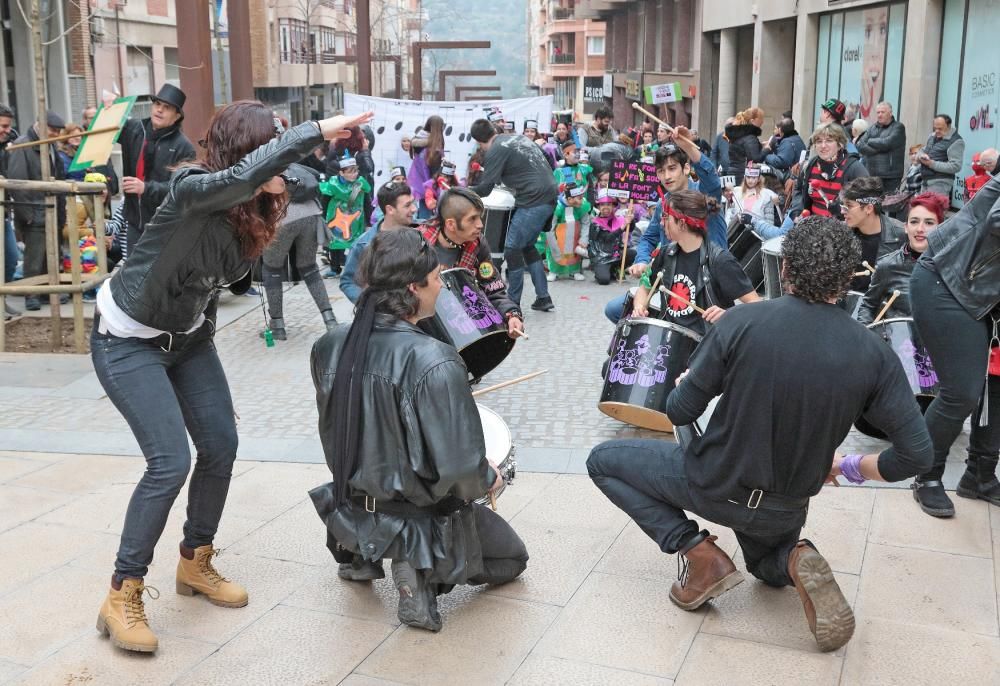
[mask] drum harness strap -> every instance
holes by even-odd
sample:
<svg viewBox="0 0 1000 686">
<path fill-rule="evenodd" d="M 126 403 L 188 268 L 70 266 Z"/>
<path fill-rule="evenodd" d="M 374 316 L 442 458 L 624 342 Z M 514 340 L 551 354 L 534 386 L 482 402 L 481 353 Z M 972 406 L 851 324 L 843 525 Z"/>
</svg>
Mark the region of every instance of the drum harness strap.
<svg viewBox="0 0 1000 686">
<path fill-rule="evenodd" d="M 699 271 L 696 277 L 697 281 L 695 298 L 704 291 L 707 301 L 705 307 L 710 307 L 716 304 L 717 300 L 711 284 L 711 265 L 714 253 L 721 250 L 713 245 L 706 239 L 699 250 L 701 254 Z M 679 246 L 674 243 L 667 247 L 667 255 L 673 259 L 664 265 L 662 283 L 664 287 L 668 289 L 672 286 L 676 268 L 676 256 Z"/>
</svg>

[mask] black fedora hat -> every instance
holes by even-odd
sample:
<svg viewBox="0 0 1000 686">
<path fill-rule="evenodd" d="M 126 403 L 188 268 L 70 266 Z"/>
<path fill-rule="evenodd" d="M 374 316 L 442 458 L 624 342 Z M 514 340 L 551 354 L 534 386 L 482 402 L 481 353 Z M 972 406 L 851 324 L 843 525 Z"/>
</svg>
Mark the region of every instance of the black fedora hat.
<svg viewBox="0 0 1000 686">
<path fill-rule="evenodd" d="M 171 84 L 165 82 L 161 87 L 155 96 L 150 96 L 153 101 L 160 101 L 173 106 L 183 115 L 183 107 L 186 101 L 186 96 L 182 90 Z"/>
</svg>

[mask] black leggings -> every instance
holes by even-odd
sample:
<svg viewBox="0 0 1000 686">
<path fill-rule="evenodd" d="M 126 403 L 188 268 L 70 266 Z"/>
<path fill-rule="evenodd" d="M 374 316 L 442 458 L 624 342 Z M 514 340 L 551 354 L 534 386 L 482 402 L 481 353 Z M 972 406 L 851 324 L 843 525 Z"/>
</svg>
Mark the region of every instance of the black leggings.
<svg viewBox="0 0 1000 686">
<path fill-rule="evenodd" d="M 620 257 L 619 260 L 604 262 L 597 262 L 592 265 L 597 283 L 604 285 L 608 285 L 611 281 L 613 277 L 617 275 L 620 264 Z M 629 248 L 626 254 L 625 266 L 626 268 L 632 265 L 636 256 L 636 250 Z"/>
<path fill-rule="evenodd" d="M 989 340 L 992 329 L 992 318 L 975 319 L 960 305 L 938 275 L 918 263 L 911 277 L 911 299 L 914 321 L 930 356 L 939 379 L 939 394 L 930 405 L 924 415 L 934 447 L 935 461 L 931 471 L 921 476 L 925 480 L 940 480 L 951 447 L 962 430 L 965 419 L 974 413 L 970 438 L 970 455 L 972 446 L 983 456 L 995 455 L 1000 445 L 1000 403 L 989 402 L 987 427 L 979 426 L 979 403 L 985 387 Z"/>
</svg>

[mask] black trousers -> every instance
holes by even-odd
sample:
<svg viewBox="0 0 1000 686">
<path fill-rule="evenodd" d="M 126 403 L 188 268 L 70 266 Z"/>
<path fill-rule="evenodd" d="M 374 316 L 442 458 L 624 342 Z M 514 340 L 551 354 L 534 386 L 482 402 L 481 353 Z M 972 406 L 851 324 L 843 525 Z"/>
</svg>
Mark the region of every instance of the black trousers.
<svg viewBox="0 0 1000 686">
<path fill-rule="evenodd" d="M 742 549 L 748 571 L 769 585 L 777 587 L 792 585 L 787 569 L 789 554 L 799 540 L 800 532 L 806 520 L 807 509 L 781 510 L 764 508 L 749 509 L 744 502 L 719 502 L 706 499 L 691 489 L 685 474 L 683 449 L 677 444 L 661 440 L 639 439 L 610 440 L 592 449 L 587 462 L 588 471 L 593 481 L 610 500 L 632 518 L 645 533 L 667 554 L 676 553 L 701 527 L 687 516 L 685 510 L 732 529 Z"/>
<path fill-rule="evenodd" d="M 612 278 L 616 278 L 621 264 L 620 259 L 612 262 L 597 262 L 592 265 L 595 276 L 595 280 L 602 285 L 606 285 L 610 283 Z M 629 248 L 626 253 L 625 267 L 628 268 L 635 261 L 636 253 L 635 249 Z"/>
<path fill-rule="evenodd" d="M 911 276 L 911 299 L 914 321 L 930 356 L 939 379 L 939 394 L 930 405 L 924 415 L 934 447 L 935 461 L 931 471 L 921 476 L 926 480 L 941 480 L 950 448 L 962 430 L 965 419 L 972 415 L 969 455 L 995 458 L 1000 446 L 1000 402 L 996 402 L 998 380 L 991 376 L 988 409 L 987 426 L 980 426 L 980 400 L 986 387 L 987 353 L 993 323 L 989 315 L 977 321 L 960 305 L 938 275 L 918 263 Z"/>
</svg>

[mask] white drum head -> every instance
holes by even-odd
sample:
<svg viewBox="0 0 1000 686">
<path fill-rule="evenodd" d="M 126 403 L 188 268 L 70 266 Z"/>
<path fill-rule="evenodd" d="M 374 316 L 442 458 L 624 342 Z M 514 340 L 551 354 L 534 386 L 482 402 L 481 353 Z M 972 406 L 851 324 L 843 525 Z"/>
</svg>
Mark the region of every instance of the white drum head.
<svg viewBox="0 0 1000 686">
<path fill-rule="evenodd" d="M 486 447 L 486 458 L 495 464 L 499 465 L 510 456 L 512 445 L 512 436 L 506 423 L 497 413 L 481 404 L 476 404 L 480 415 Z"/>
<path fill-rule="evenodd" d="M 784 236 L 779 236 L 768 240 L 767 240 L 762 243 L 761 251 L 766 254 L 779 257 L 782 257 L 782 245 L 784 240 Z"/>
<path fill-rule="evenodd" d="M 508 190 L 501 187 L 494 187 L 490 194 L 483 200 L 484 207 L 488 209 L 505 210 L 515 208 L 515 196 Z"/>
</svg>

